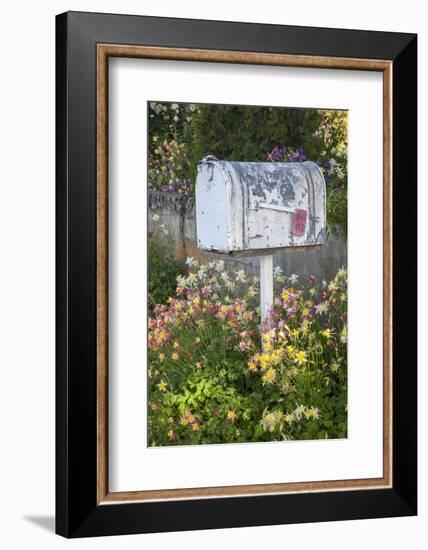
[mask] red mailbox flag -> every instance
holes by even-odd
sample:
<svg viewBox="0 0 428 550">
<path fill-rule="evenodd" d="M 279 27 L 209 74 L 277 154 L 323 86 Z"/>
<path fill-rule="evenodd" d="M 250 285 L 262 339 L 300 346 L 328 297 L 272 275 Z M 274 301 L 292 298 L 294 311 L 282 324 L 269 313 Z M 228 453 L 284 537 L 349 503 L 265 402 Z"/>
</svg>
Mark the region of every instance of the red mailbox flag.
<svg viewBox="0 0 428 550">
<path fill-rule="evenodd" d="M 292 234 L 297 236 L 301 236 L 305 234 L 306 228 L 307 215 L 307 211 L 303 209 L 296 209 L 293 214 L 292 219 Z"/>
</svg>

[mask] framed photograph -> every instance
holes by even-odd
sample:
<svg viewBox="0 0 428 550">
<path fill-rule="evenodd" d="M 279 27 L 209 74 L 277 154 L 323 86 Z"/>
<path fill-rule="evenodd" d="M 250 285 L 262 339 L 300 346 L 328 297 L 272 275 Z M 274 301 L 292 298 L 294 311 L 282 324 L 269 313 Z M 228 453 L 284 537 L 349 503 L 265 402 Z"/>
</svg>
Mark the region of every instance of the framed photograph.
<svg viewBox="0 0 428 550">
<path fill-rule="evenodd" d="M 416 515 L 417 511 L 416 245 L 417 36 L 410 34 L 71 12 L 56 16 L 57 207 L 56 530 L 62 536 L 75 537 Z"/>
</svg>

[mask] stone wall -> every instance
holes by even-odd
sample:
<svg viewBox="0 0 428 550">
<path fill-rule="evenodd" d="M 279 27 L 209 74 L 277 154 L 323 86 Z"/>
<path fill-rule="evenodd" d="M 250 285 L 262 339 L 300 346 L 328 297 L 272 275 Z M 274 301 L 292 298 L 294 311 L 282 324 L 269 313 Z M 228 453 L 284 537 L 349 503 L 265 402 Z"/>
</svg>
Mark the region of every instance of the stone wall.
<svg viewBox="0 0 428 550">
<path fill-rule="evenodd" d="M 231 270 L 243 269 L 250 275 L 258 275 L 259 267 L 259 257 L 238 257 L 199 250 L 196 244 L 196 216 L 194 198 L 190 197 L 186 198 L 178 194 L 150 191 L 148 197 L 149 231 L 153 230 L 155 224 L 164 224 L 172 239 L 176 257 L 180 259 L 192 257 L 203 263 L 218 259 L 224 260 L 227 268 Z M 280 266 L 286 275 L 297 273 L 302 279 L 312 275 L 318 278 L 332 278 L 339 268 L 347 265 L 347 256 L 346 239 L 338 233 L 330 233 L 325 245 L 314 249 L 309 249 L 302 251 L 292 251 L 274 256 L 274 266 Z M 154 214 L 159 216 L 159 221 L 155 222 L 153 218 Z"/>
</svg>

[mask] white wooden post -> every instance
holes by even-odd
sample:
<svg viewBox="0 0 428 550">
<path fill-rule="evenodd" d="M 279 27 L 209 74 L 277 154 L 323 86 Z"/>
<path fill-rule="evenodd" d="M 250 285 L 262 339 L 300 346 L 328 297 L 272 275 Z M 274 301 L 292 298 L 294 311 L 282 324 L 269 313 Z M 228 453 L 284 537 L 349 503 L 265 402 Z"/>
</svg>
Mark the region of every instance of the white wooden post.
<svg viewBox="0 0 428 550">
<path fill-rule="evenodd" d="M 268 315 L 268 313 L 273 304 L 273 256 L 271 255 L 260 256 L 260 294 L 261 316 L 262 324 Z"/>
</svg>

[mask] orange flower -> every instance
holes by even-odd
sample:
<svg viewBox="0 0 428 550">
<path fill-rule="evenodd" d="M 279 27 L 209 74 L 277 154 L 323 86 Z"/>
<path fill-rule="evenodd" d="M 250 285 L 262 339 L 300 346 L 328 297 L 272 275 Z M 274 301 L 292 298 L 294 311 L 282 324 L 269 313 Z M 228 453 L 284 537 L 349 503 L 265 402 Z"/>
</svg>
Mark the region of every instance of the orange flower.
<svg viewBox="0 0 428 550">
<path fill-rule="evenodd" d="M 237 416 L 236 412 L 233 410 L 229 410 L 227 413 L 227 419 L 231 420 L 233 423 L 236 420 Z"/>
</svg>

